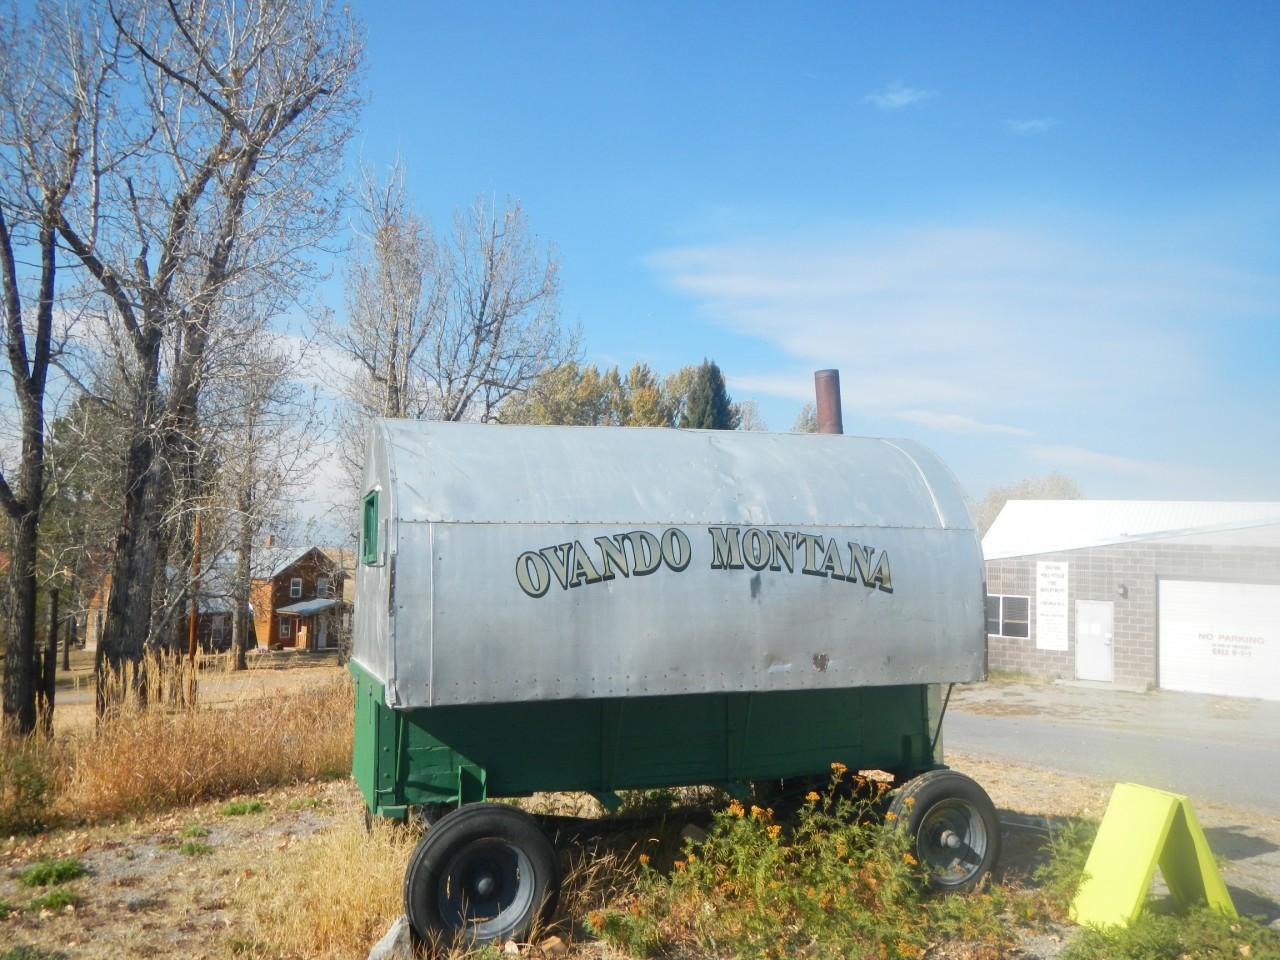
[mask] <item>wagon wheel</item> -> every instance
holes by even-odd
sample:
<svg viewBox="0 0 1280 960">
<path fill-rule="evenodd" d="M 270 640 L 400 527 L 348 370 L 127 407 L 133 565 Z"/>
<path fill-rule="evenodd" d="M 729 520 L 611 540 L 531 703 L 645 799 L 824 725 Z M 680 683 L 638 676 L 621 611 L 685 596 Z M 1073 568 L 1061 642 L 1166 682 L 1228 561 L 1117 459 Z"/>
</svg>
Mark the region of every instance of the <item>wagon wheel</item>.
<svg viewBox="0 0 1280 960">
<path fill-rule="evenodd" d="M 446 944 L 456 940 L 475 944 L 525 939 L 537 919 L 550 917 L 558 896 L 560 881 L 559 862 L 552 844 L 531 816 L 514 807 L 494 804 L 473 804 L 449 813 L 433 825 L 419 842 L 407 868 L 404 885 L 405 911 L 419 941 Z"/>
<path fill-rule="evenodd" d="M 997 861 L 1001 847 L 1000 825 L 992 802 L 982 787 L 970 778 L 955 771 L 946 769 L 927 772 L 907 782 L 894 798 L 889 809 L 912 839 L 916 857 L 928 872 L 931 886 L 945 892 L 967 892 L 978 886 Z"/>
</svg>

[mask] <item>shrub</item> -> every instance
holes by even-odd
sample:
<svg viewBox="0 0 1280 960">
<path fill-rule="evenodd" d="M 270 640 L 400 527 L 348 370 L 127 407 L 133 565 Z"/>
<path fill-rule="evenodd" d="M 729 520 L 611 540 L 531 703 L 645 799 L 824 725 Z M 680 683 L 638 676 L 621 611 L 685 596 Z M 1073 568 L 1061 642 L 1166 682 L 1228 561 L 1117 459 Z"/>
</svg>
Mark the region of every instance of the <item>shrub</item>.
<svg viewBox="0 0 1280 960">
<path fill-rule="evenodd" d="M 774 821 L 773 810 L 734 802 L 717 814 L 704 842 L 688 845 L 667 871 L 643 852 L 639 858 L 642 871 L 634 896 L 620 908 L 594 911 L 586 924 L 596 935 L 641 956 L 657 953 L 773 957 L 840 955 L 919 959 L 938 940 L 947 938 L 1005 948 L 1012 940 L 1001 919 L 1005 896 L 999 889 L 964 897 L 932 897 L 905 834 L 873 817 L 875 797 L 853 800 L 844 798 L 844 769 L 837 764 L 832 784 L 825 794 L 811 793 L 790 829 Z"/>
<path fill-rule="evenodd" d="M 58 885 L 84 876 L 87 872 L 85 868 L 77 859 L 58 859 L 44 858 L 24 869 L 19 876 L 19 882 L 26 887 Z"/>
<path fill-rule="evenodd" d="M 247 801 L 233 801 L 226 804 L 221 808 L 220 813 L 224 816 L 240 816 L 265 812 L 266 808 L 264 803 L 259 800 L 249 800 Z"/>
<path fill-rule="evenodd" d="M 42 910 L 60 911 L 68 907 L 79 903 L 81 899 L 77 894 L 62 888 L 54 888 L 48 892 L 33 899 L 30 903 L 28 909 L 32 912 L 38 912 Z"/>
<path fill-rule="evenodd" d="M 202 839 L 206 838 L 210 835 L 210 831 L 203 826 L 198 824 L 188 826 L 182 830 L 180 835 L 182 838 L 197 839 Z"/>
<path fill-rule="evenodd" d="M 193 840 L 189 840 L 182 843 L 179 849 L 180 854 L 193 857 L 207 855 L 213 852 L 213 847 L 200 841 Z"/>
<path fill-rule="evenodd" d="M 39 734 L 20 737 L 0 732 L 0 835 L 37 832 L 54 824 L 57 818 L 52 806 L 66 769 L 66 760 L 60 745 Z"/>
<path fill-rule="evenodd" d="M 1062 954 L 1062 960 L 1109 960 L 1120 956 L 1129 960 L 1218 960 L 1222 958 L 1280 958 L 1280 934 L 1250 919 L 1229 917 L 1201 906 L 1183 916 L 1162 915 L 1144 911 L 1131 926 L 1101 932 L 1085 927 Z"/>
</svg>

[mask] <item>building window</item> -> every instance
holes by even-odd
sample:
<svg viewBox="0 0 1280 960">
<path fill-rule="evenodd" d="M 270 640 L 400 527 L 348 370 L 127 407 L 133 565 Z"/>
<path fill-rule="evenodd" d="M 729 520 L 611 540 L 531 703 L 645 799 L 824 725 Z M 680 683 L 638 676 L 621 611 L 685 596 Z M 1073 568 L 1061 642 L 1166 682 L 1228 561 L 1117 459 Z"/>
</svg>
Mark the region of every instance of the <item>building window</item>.
<svg viewBox="0 0 1280 960">
<path fill-rule="evenodd" d="M 292 623 L 290 618 L 282 616 L 279 620 L 279 634 L 280 638 L 285 639 L 291 638 L 292 634 Z"/>
<path fill-rule="evenodd" d="M 988 635 L 1012 638 L 1029 638 L 1029 596 L 986 595 L 986 628 Z"/>
<path fill-rule="evenodd" d="M 361 562 L 365 564 L 376 564 L 378 560 L 378 491 L 374 490 L 365 496 L 362 506 Z"/>
<path fill-rule="evenodd" d="M 326 597 L 330 596 L 330 583 L 328 578 L 320 577 L 316 579 L 316 597 Z"/>
<path fill-rule="evenodd" d="M 213 617 L 211 623 L 211 639 L 214 644 L 219 645 L 222 643 L 224 634 L 224 618 L 220 615 Z"/>
<path fill-rule="evenodd" d="M 290 582 L 290 598 L 300 598 L 302 595 L 302 584 L 303 582 L 301 578 L 292 578 Z"/>
</svg>

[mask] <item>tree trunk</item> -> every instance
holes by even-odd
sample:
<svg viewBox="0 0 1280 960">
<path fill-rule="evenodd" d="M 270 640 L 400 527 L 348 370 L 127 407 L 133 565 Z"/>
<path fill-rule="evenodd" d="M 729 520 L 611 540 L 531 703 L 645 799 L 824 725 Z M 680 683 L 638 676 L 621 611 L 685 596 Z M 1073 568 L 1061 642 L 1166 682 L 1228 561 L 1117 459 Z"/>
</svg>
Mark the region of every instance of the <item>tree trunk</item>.
<svg viewBox="0 0 1280 960">
<path fill-rule="evenodd" d="M 53 716 L 56 686 L 56 670 L 58 650 L 58 632 L 59 590 L 55 588 L 50 591 L 50 619 L 40 678 L 40 722 L 46 734 L 52 734 L 53 724 Z"/>
<path fill-rule="evenodd" d="M 15 524 L 11 573 L 11 616 L 8 646 L 5 659 L 3 687 L 4 718 L 17 733 L 26 734 L 35 730 L 37 721 L 36 700 L 36 585 L 37 519 L 35 513 L 28 511 L 21 516 Z"/>
<path fill-rule="evenodd" d="M 253 527 L 251 512 L 253 505 L 251 491 L 242 492 L 238 505 L 239 521 L 235 578 L 232 591 L 233 601 L 232 634 L 233 669 L 238 671 L 247 669 L 248 604 L 249 600 Z"/>
<path fill-rule="evenodd" d="M 77 621 L 74 614 L 70 619 L 66 630 L 64 634 L 63 649 L 62 666 L 64 673 L 70 671 L 70 652 L 71 646 L 77 637 Z"/>
</svg>

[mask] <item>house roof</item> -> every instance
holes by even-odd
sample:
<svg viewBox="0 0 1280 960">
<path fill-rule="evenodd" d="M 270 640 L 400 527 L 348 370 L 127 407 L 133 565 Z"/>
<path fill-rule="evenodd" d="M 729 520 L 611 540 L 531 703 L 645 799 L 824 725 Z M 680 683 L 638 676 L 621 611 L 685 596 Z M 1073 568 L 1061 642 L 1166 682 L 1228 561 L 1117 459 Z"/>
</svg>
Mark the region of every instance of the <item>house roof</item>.
<svg viewBox="0 0 1280 960">
<path fill-rule="evenodd" d="M 276 614 L 290 614 L 302 616 L 310 615 L 335 606 L 338 601 L 333 598 L 316 598 L 277 608 Z"/>
<path fill-rule="evenodd" d="M 273 579 L 315 550 L 337 569 L 342 569 L 342 561 L 336 557 L 333 550 L 316 546 L 273 546 L 255 548 L 252 555 L 253 577 L 257 579 Z"/>
<path fill-rule="evenodd" d="M 1120 500 L 1012 500 L 1006 503 L 982 541 L 985 559 L 994 560 L 1139 541 L 1159 539 L 1168 542 L 1220 545 L 1255 545 L 1280 547 L 1280 502 L 1158 501 Z"/>
</svg>

